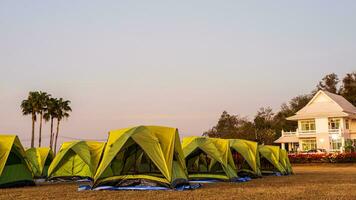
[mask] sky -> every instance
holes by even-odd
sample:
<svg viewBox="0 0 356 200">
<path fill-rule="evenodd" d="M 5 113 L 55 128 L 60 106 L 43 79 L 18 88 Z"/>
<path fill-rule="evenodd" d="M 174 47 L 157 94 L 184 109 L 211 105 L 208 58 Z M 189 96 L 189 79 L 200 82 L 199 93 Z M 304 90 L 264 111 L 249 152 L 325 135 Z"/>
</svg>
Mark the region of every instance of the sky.
<svg viewBox="0 0 356 200">
<path fill-rule="evenodd" d="M 277 112 L 281 104 L 298 95 L 309 93 L 324 75 L 334 72 L 342 78 L 345 74 L 356 70 L 356 1 L 301 0 L 297 1 L 211 1 L 207 0 L 173 1 L 115 1 L 66 0 L 60 1 L 14 1 L 0 0 L 0 133 L 18 134 L 25 146 L 29 144 L 31 129 L 31 116 L 21 116 L 20 102 L 27 97 L 29 91 L 40 90 L 70 100 L 73 111 L 69 119 L 64 121 L 60 129 L 60 142 L 74 138 L 106 140 L 109 130 L 139 125 L 164 125 L 178 128 L 181 136 L 198 135 L 215 125 L 222 111 L 252 118 L 260 107 L 270 106 Z M 48 143 L 49 123 L 43 127 L 44 142 Z"/>
</svg>

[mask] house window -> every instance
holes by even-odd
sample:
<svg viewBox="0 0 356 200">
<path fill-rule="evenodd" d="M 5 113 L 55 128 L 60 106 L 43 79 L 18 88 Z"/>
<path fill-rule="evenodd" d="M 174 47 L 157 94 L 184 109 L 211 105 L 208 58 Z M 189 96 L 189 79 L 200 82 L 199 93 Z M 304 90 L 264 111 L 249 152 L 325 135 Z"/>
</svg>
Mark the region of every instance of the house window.
<svg viewBox="0 0 356 200">
<path fill-rule="evenodd" d="M 330 147 L 331 145 L 331 151 L 340 151 L 341 146 L 342 148 L 342 143 L 340 138 L 336 139 L 332 139 L 331 137 Z"/>
<path fill-rule="evenodd" d="M 330 120 L 329 118 L 329 130 L 333 130 L 341 128 L 340 127 L 340 119 L 335 119 L 331 118 Z"/>
<path fill-rule="evenodd" d="M 316 141 L 316 139 L 303 139 L 302 141 L 301 139 L 302 149 L 304 151 L 313 150 L 317 148 Z"/>
<path fill-rule="evenodd" d="M 302 121 L 301 122 L 301 131 L 304 132 L 308 132 L 315 131 L 315 120 L 304 120 Z"/>
</svg>

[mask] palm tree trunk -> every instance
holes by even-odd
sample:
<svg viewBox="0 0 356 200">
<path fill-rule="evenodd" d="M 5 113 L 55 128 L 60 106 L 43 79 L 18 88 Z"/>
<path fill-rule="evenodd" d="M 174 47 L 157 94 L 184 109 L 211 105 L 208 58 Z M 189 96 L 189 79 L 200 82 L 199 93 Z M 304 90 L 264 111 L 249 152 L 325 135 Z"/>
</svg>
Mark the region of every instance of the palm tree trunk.
<svg viewBox="0 0 356 200">
<path fill-rule="evenodd" d="M 35 147 L 34 146 L 34 136 L 35 132 L 34 134 L 35 130 L 35 118 L 36 118 L 34 113 L 32 113 L 32 127 L 31 142 L 31 148 Z"/>
<path fill-rule="evenodd" d="M 56 155 L 57 145 L 58 136 L 59 132 L 60 120 L 57 119 L 57 128 L 55 138 L 54 151 Z"/>
<path fill-rule="evenodd" d="M 54 135 L 53 130 L 53 117 L 51 117 L 51 121 L 50 134 L 50 149 L 54 150 L 53 149 L 53 139 Z"/>
<path fill-rule="evenodd" d="M 40 120 L 39 135 L 39 147 L 41 147 L 41 142 L 42 128 L 43 113 L 41 110 L 40 115 Z"/>
</svg>

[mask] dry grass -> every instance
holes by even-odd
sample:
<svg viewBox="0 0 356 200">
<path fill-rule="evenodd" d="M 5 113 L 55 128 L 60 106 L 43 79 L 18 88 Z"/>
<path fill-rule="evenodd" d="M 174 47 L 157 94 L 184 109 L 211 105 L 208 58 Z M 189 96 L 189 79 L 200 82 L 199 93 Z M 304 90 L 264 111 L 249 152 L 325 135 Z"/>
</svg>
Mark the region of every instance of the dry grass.
<svg viewBox="0 0 356 200">
<path fill-rule="evenodd" d="M 199 189 L 191 191 L 87 191 L 77 192 L 77 184 L 47 185 L 32 187 L 5 189 L 0 189 L 0 199 L 29 199 L 33 200 L 38 199 L 103 199 L 107 200 L 112 199 L 208 199 L 276 199 L 274 200 L 284 199 L 356 199 L 356 165 L 337 164 L 333 165 L 329 164 L 320 164 L 316 165 L 298 165 L 293 167 L 297 175 L 281 177 L 266 177 L 245 183 L 229 183 L 207 184 Z"/>
</svg>

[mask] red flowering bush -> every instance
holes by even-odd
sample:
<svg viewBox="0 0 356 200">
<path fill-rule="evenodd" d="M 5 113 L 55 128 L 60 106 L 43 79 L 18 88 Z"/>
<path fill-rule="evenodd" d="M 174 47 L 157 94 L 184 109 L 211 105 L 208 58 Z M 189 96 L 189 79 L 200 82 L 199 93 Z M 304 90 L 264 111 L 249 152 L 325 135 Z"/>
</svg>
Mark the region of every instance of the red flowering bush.
<svg viewBox="0 0 356 200">
<path fill-rule="evenodd" d="M 356 164 L 356 153 L 354 152 L 352 153 L 333 153 L 313 154 L 289 154 L 289 158 L 291 163 L 346 163 L 355 162 Z"/>
</svg>

